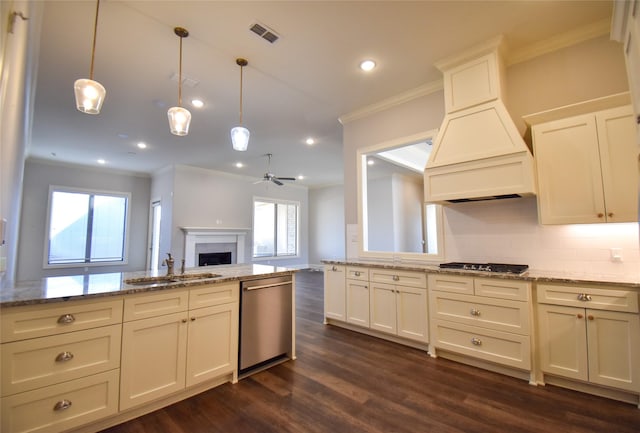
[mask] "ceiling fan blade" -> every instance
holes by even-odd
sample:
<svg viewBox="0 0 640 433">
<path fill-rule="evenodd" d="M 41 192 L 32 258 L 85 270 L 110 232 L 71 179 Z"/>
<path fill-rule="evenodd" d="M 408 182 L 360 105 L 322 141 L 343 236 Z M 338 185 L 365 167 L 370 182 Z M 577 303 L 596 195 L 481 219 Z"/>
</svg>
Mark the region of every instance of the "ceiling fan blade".
<svg viewBox="0 0 640 433">
<path fill-rule="evenodd" d="M 295 181 L 296 179 L 297 178 L 291 177 L 278 177 L 279 181 L 280 180 Z"/>
<path fill-rule="evenodd" d="M 284 185 L 283 184 L 277 177 L 273 177 L 272 176 L 271 181 L 274 183 L 280 186 Z"/>
</svg>

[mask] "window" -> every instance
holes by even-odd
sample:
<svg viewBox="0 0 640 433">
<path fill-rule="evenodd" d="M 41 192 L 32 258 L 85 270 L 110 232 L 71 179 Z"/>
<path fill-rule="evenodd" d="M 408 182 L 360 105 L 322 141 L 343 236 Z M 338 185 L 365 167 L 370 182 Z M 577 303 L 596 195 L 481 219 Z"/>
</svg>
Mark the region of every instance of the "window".
<svg viewBox="0 0 640 433">
<path fill-rule="evenodd" d="M 253 258 L 293 256 L 297 256 L 298 240 L 298 223 L 299 203 L 295 202 L 288 202 L 263 199 L 254 199 L 253 226 Z"/>
<path fill-rule="evenodd" d="M 66 266 L 82 264 L 126 264 L 126 255 L 127 225 L 130 194 L 115 192 L 96 192 L 53 186 L 50 187 L 49 204 L 48 234 L 46 242 L 45 266 Z"/>
</svg>

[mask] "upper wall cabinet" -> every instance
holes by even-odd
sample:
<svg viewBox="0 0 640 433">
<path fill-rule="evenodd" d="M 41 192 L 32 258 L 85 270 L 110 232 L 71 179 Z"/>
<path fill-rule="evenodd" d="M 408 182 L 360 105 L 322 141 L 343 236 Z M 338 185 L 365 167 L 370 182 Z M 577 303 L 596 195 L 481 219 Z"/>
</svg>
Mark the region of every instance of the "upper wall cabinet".
<svg viewBox="0 0 640 433">
<path fill-rule="evenodd" d="M 597 223 L 604 222 L 634 222 L 638 219 L 636 186 L 637 182 L 635 131 L 633 111 L 629 105 L 600 112 L 572 117 L 538 125 L 532 128 L 535 160 L 538 182 L 538 207 L 540 223 L 547 224 Z"/>
<path fill-rule="evenodd" d="M 614 1 L 614 5 L 612 25 L 611 38 L 622 43 L 624 52 L 630 91 L 633 105 L 636 115 L 636 121 L 640 123 L 640 0 L 632 0 L 630 1 Z M 640 144 L 640 137 L 637 142 Z M 639 129 L 639 137 L 640 135 L 640 126 Z"/>
<path fill-rule="evenodd" d="M 638 154 L 635 142 L 635 117 L 630 104 L 586 113 L 585 109 L 596 107 L 603 108 L 622 100 L 628 101 L 628 93 L 610 98 L 605 98 L 525 117 L 531 126 L 538 185 L 538 211 L 540 224 L 560 224 L 622 222 L 638 222 L 637 163 Z M 582 113 L 554 120 L 548 120 L 570 113 Z"/>
</svg>

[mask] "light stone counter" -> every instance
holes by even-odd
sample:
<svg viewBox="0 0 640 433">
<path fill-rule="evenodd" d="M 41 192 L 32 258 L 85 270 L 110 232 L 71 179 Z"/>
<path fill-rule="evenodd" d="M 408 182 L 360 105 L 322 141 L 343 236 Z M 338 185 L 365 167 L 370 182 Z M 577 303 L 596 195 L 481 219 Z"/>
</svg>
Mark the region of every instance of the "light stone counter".
<svg viewBox="0 0 640 433">
<path fill-rule="evenodd" d="M 423 264 L 415 262 L 400 262 L 377 260 L 351 259 L 326 259 L 321 262 L 330 265 L 363 266 L 378 268 L 425 272 L 430 273 L 451 274 L 508 279 L 513 279 L 536 282 L 549 282 L 579 284 L 593 284 L 640 289 L 640 269 L 636 275 L 597 274 L 584 272 L 584 273 L 556 271 L 550 271 L 531 269 L 521 274 L 491 272 L 450 269 L 440 269 L 437 264 Z"/>
<path fill-rule="evenodd" d="M 115 296 L 186 287 L 191 287 L 206 284 L 214 284 L 236 280 L 239 281 L 252 279 L 256 277 L 286 275 L 296 272 L 295 268 L 280 267 L 268 265 L 252 264 L 242 264 L 238 265 L 223 265 L 212 267 L 191 268 L 186 270 L 185 275 L 207 272 L 219 274 L 219 277 L 140 285 L 126 284 L 124 280 L 161 276 L 167 274 L 162 272 L 135 272 L 75 275 L 43 278 L 42 280 L 19 283 L 14 287 L 0 289 L 0 308 L 83 299 L 111 296 Z"/>
</svg>

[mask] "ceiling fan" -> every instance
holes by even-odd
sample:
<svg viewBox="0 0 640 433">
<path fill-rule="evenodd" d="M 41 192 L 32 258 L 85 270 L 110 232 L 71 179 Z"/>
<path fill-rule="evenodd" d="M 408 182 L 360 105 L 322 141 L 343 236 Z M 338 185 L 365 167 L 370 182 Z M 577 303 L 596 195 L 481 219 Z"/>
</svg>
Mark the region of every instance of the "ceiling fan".
<svg viewBox="0 0 640 433">
<path fill-rule="evenodd" d="M 270 172 L 270 165 L 272 154 L 270 153 L 263 155 L 268 157 L 268 167 L 267 171 L 264 175 L 263 178 L 253 183 L 255 184 L 263 182 L 272 182 L 279 186 L 285 185 L 281 181 L 293 181 L 297 180 L 293 177 L 279 177 Z"/>
</svg>

